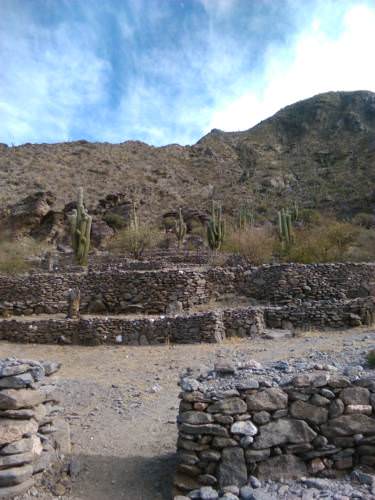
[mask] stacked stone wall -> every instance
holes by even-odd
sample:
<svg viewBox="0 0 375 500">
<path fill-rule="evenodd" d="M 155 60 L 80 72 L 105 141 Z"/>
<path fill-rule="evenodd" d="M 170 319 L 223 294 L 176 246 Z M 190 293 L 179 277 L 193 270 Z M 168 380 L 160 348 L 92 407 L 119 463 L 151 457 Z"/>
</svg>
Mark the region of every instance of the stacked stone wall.
<svg viewBox="0 0 375 500">
<path fill-rule="evenodd" d="M 223 374 L 216 372 L 213 379 L 200 382 L 196 379 L 186 378 L 181 379 L 182 394 L 178 418 L 178 464 L 175 479 L 176 494 L 183 494 L 198 499 L 211 488 L 218 490 L 231 486 L 242 487 L 250 482 L 250 476 L 266 479 L 298 478 L 308 475 L 327 477 L 334 477 L 359 465 L 375 469 L 375 378 L 363 377 L 353 381 L 337 372 L 311 371 L 277 383 L 266 375 L 262 377 L 250 374 L 234 374 L 233 368 L 224 364 L 220 368 Z"/>
<path fill-rule="evenodd" d="M 9 359 L 0 361 L 0 498 L 11 498 L 22 493 L 34 485 L 34 479 L 50 466 L 60 461 L 63 455 L 70 452 L 69 426 L 63 419 L 57 415 L 60 410 L 56 405 L 56 398 L 50 386 L 46 385 L 45 376 L 49 375 L 59 368 L 55 363 L 43 363 L 21 360 Z"/>
</svg>

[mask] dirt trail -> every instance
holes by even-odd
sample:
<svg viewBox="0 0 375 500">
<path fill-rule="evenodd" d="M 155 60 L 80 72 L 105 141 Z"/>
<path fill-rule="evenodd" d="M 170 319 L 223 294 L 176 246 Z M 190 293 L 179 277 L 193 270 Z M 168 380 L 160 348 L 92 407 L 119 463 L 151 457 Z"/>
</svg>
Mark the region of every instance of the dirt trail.
<svg viewBox="0 0 375 500">
<path fill-rule="evenodd" d="M 174 465 L 176 433 L 175 419 L 178 405 L 178 374 L 187 367 L 206 366 L 211 368 L 218 357 L 272 361 L 294 357 L 308 357 L 311 352 L 317 351 L 339 353 L 346 349 L 367 348 L 374 343 L 374 334 L 362 329 L 355 329 L 342 332 L 307 332 L 297 337 L 276 342 L 262 339 L 237 341 L 228 341 L 222 344 L 165 346 L 106 346 L 90 347 L 0 343 L 0 357 L 13 356 L 36 359 L 47 359 L 59 361 L 64 365 L 55 377 L 72 429 L 73 453 L 78 459 L 81 471 L 73 486 L 71 494 L 60 497 L 69 500 L 168 500 Z M 52 496 L 46 496 L 42 499 L 57 498 Z"/>
</svg>

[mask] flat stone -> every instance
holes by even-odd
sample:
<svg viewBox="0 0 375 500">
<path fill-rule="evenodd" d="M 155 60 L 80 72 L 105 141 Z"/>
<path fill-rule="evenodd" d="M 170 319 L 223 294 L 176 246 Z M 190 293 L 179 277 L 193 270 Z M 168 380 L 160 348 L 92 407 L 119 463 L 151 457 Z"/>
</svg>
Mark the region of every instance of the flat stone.
<svg viewBox="0 0 375 500">
<path fill-rule="evenodd" d="M 213 448 L 217 448 L 218 449 L 230 447 L 234 446 L 234 447 L 238 446 L 238 442 L 233 439 L 228 437 L 214 437 L 212 444 Z"/>
<path fill-rule="evenodd" d="M 0 490 L 0 498 L 9 499 L 20 495 L 24 493 L 28 490 L 33 487 L 34 483 L 34 480 L 35 479 L 31 478 L 19 484 L 13 486 L 5 487 L 1 487 Z"/>
<path fill-rule="evenodd" d="M 216 462 L 220 461 L 221 457 L 221 453 L 215 450 L 205 450 L 207 451 L 202 451 L 200 454 L 200 459 L 204 461 L 212 462 Z"/>
<path fill-rule="evenodd" d="M 255 439 L 253 446 L 254 449 L 261 449 L 279 445 L 282 444 L 295 444 L 312 441 L 317 435 L 315 431 L 309 427 L 307 423 L 302 420 L 290 419 L 279 419 L 265 425 L 260 428 L 259 433 Z"/>
<path fill-rule="evenodd" d="M 306 373 L 298 375 L 292 379 L 291 384 L 296 387 L 321 387 L 327 385 L 329 377 L 329 373 L 322 373 Z"/>
<path fill-rule="evenodd" d="M 179 428 L 181 432 L 183 432 L 187 434 L 191 434 L 195 435 L 199 434 L 206 435 L 211 435 L 224 437 L 228 437 L 228 430 L 223 427 L 219 425 L 213 424 L 207 424 L 197 425 L 182 423 Z"/>
<path fill-rule="evenodd" d="M 288 395 L 279 388 L 270 388 L 259 391 L 255 394 L 247 395 L 246 400 L 247 406 L 249 411 L 270 411 L 275 410 L 282 409 L 287 407 L 288 399 Z"/>
<path fill-rule="evenodd" d="M 339 396 L 342 401 L 347 405 L 368 405 L 369 403 L 370 393 L 368 389 L 359 386 L 357 387 L 348 387 L 341 390 Z"/>
<path fill-rule="evenodd" d="M 20 388 L 30 387 L 34 383 L 34 379 L 30 373 L 22 373 L 22 374 L 4 377 L 0 379 L 0 389 L 7 388 L 19 389 Z"/>
<path fill-rule="evenodd" d="M 30 452 L 34 455 L 40 455 L 43 449 L 39 436 L 33 435 L 29 438 L 24 438 L 6 445 L 0 449 L 0 456 L 7 455 L 12 455 L 22 453 Z"/>
<path fill-rule="evenodd" d="M 22 465 L 24 466 L 9 468 L 4 470 L 0 470 L 0 487 L 7 486 L 11 486 L 15 485 L 20 484 L 30 479 L 33 473 L 33 467 L 30 465 Z"/>
<path fill-rule="evenodd" d="M 46 397 L 45 394 L 38 390 L 28 389 L 5 389 L 0 392 L 0 410 L 7 410 L 25 408 L 32 408 L 45 401 Z"/>
<path fill-rule="evenodd" d="M 219 360 L 221 361 L 217 361 L 214 365 L 214 370 L 216 373 L 223 374 L 234 374 L 236 371 L 234 364 L 230 362 L 223 360 Z"/>
<path fill-rule="evenodd" d="M 284 329 L 267 329 L 265 330 L 264 330 L 263 334 L 266 339 L 273 340 L 280 340 L 288 338 L 292 338 L 294 336 L 292 331 L 287 329 L 283 330 Z"/>
<path fill-rule="evenodd" d="M 203 424 L 212 423 L 213 419 L 214 418 L 210 415 L 204 412 L 196 411 L 187 411 L 182 413 L 181 413 L 178 418 L 179 422 L 183 423 L 196 424 Z"/>
<path fill-rule="evenodd" d="M 238 397 L 233 397 L 235 398 L 230 398 L 218 401 L 213 404 L 208 406 L 207 411 L 210 413 L 219 413 L 227 415 L 239 414 L 247 412 L 247 406 L 245 402 Z"/>
<path fill-rule="evenodd" d="M 245 451 L 245 455 L 247 462 L 253 463 L 256 462 L 266 460 L 270 457 L 270 448 L 265 449 L 257 450 L 252 449 L 248 449 Z"/>
<path fill-rule="evenodd" d="M 232 424 L 231 429 L 231 433 L 234 434 L 239 434 L 247 436 L 254 436 L 257 434 L 258 430 L 257 428 L 251 421 L 247 420 L 248 421 L 239 421 Z"/>
<path fill-rule="evenodd" d="M 198 480 L 197 479 L 187 475 L 179 473 L 176 473 L 174 479 L 174 484 L 181 490 L 185 491 L 189 491 L 200 488 L 200 484 Z"/>
<path fill-rule="evenodd" d="M 328 410 L 320 406 L 316 406 L 302 401 L 294 401 L 290 407 L 290 412 L 293 417 L 305 420 L 310 423 L 319 424 L 325 423 L 328 418 Z"/>
<path fill-rule="evenodd" d="M 357 434 L 375 434 L 375 419 L 374 419 L 362 414 L 354 414 L 352 415 L 343 415 L 328 421 L 328 423 L 322 425 L 321 430 L 324 435 L 328 437 L 345 436 L 351 436 Z"/>
<path fill-rule="evenodd" d="M 20 440 L 24 435 L 29 433 L 33 434 L 37 432 L 38 428 L 38 425 L 36 421 L 32 419 L 28 420 L 1 419 L 0 432 L 0 446 Z"/>
<path fill-rule="evenodd" d="M 329 386 L 333 388 L 344 388 L 350 386 L 351 382 L 350 381 L 347 377 L 341 376 L 337 374 L 331 374 L 329 378 Z"/>
<path fill-rule="evenodd" d="M 306 465 L 303 460 L 293 455 L 280 455 L 259 463 L 257 467 L 257 476 L 261 479 L 271 479 L 275 480 L 286 479 L 297 479 L 306 475 L 307 471 Z"/>
<path fill-rule="evenodd" d="M 21 453 L 13 455 L 10 455 L 0 456 L 0 470 L 16 466 L 27 464 L 32 462 L 33 458 L 33 454 L 29 452 L 27 453 Z"/>
<path fill-rule="evenodd" d="M 372 413 L 372 406 L 370 405 L 364 405 L 354 404 L 352 405 L 348 405 L 345 409 L 345 413 L 348 414 L 352 414 L 361 413 L 367 415 L 371 415 Z"/>
<path fill-rule="evenodd" d="M 234 485 L 240 487 L 245 485 L 247 481 L 247 470 L 244 452 L 241 447 L 233 447 L 229 448 L 224 448 L 222 452 L 222 460 L 218 467 L 218 479 L 220 487 Z"/>
</svg>

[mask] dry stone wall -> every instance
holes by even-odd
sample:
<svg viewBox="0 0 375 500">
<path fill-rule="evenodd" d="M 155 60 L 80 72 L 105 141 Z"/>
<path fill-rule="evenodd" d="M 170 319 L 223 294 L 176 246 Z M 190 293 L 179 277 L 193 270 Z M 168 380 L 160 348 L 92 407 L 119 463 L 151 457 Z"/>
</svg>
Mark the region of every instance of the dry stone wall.
<svg viewBox="0 0 375 500">
<path fill-rule="evenodd" d="M 58 364 L 47 362 L 42 363 L 28 360 L 5 359 L 0 361 L 0 498 L 9 498 L 22 493 L 31 487 L 34 483 L 34 478 L 50 466 L 61 459 L 62 455 L 70 452 L 69 428 L 65 421 L 57 415 L 60 410 L 56 405 L 56 396 L 47 383 L 45 377 L 55 372 L 59 368 Z"/>
<path fill-rule="evenodd" d="M 375 469 L 375 378 L 367 377 L 351 379 L 336 371 L 312 370 L 276 382 L 271 373 L 257 374 L 257 362 L 250 368 L 237 373 L 232 365 L 221 361 L 214 372 L 204 374 L 201 378 L 182 377 L 180 384 L 182 389 L 178 420 L 178 465 L 174 483 L 176 495 L 188 495 L 192 498 L 209 498 L 204 496 L 210 489 L 213 498 L 218 498 L 217 490 L 223 492 L 223 488 L 232 486 L 240 488 L 249 483 L 251 475 L 263 479 L 293 479 L 308 475 L 326 477 L 333 477 L 358 465 Z"/>
</svg>

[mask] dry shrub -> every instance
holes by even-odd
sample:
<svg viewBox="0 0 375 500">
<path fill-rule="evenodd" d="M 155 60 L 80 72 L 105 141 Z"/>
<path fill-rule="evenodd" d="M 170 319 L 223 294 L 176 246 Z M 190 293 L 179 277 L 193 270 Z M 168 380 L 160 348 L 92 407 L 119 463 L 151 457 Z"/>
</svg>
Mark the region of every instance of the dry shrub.
<svg viewBox="0 0 375 500">
<path fill-rule="evenodd" d="M 5 274 L 14 274 L 26 272 L 33 266 L 32 259 L 39 255 L 46 248 L 41 244 L 36 242 L 31 238 L 25 237 L 21 239 L 7 240 L 0 241 L 0 273 Z"/>
<path fill-rule="evenodd" d="M 147 250 L 158 247 L 159 244 L 162 238 L 162 235 L 160 231 L 148 225 L 142 225 L 137 228 L 130 226 L 120 231 L 110 243 L 109 249 L 114 251 L 116 253 L 127 253 L 135 259 L 139 259 L 144 253 Z"/>
<path fill-rule="evenodd" d="M 269 262 L 272 259 L 274 248 L 276 244 L 276 239 L 272 231 L 265 227 L 258 228 L 249 226 L 243 229 L 236 229 L 231 231 L 227 236 L 223 247 L 223 251 L 241 256 L 245 258 L 252 264 L 257 265 Z"/>
<path fill-rule="evenodd" d="M 356 241 L 360 231 L 351 223 L 332 221 L 312 228 L 299 230 L 295 235 L 295 242 L 288 251 L 286 255 L 286 260 L 293 262 L 307 263 L 328 262 L 344 261 L 350 258 L 349 250 Z"/>
</svg>

